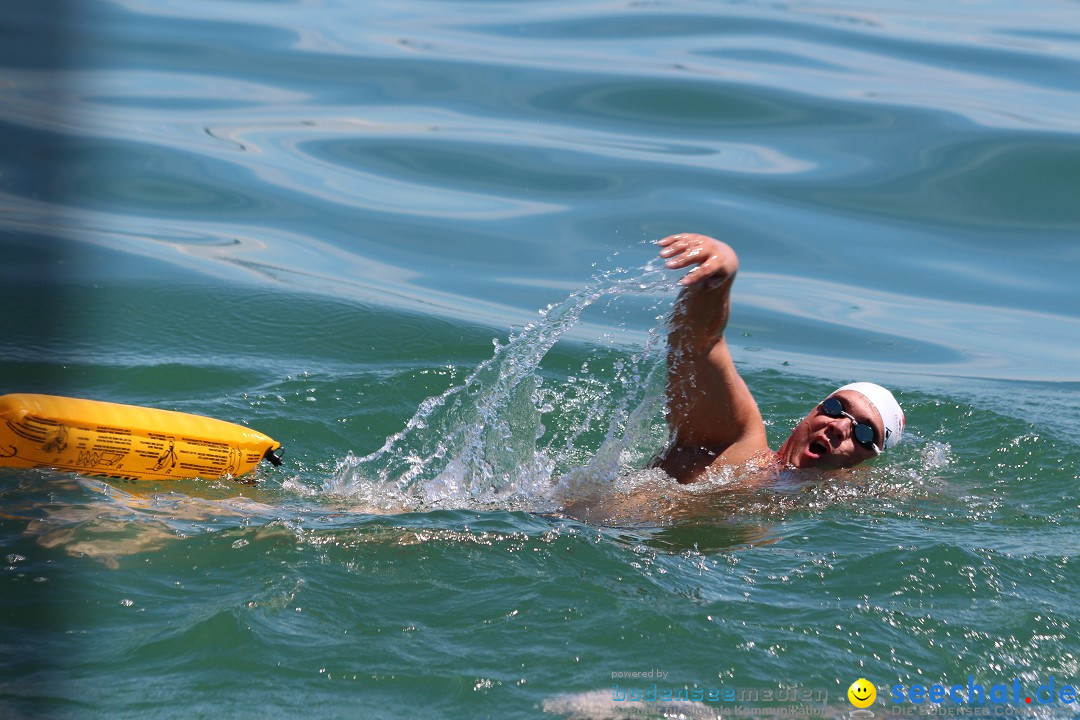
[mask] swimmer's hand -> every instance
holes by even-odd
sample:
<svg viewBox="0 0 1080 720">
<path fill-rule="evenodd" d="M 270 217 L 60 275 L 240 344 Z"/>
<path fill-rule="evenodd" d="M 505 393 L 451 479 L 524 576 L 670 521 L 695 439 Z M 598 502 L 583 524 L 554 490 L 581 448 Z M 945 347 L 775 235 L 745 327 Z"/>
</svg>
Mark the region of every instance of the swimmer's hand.
<svg viewBox="0 0 1080 720">
<path fill-rule="evenodd" d="M 685 233 L 669 236 L 656 242 L 661 248 L 659 255 L 667 260 L 666 267 L 676 269 L 697 265 L 680 280 L 681 285 L 690 286 L 703 281 L 706 288 L 724 284 L 734 277 L 738 269 L 738 259 L 734 250 L 725 243 L 710 237 L 698 234 Z"/>
</svg>

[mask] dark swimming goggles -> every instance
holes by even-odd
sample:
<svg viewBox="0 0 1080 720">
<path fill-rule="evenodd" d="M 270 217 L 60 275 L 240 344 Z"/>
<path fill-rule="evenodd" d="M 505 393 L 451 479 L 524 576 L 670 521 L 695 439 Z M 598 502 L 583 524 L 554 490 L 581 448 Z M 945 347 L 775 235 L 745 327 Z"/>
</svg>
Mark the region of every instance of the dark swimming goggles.
<svg viewBox="0 0 1080 720">
<path fill-rule="evenodd" d="M 857 443 L 879 455 L 881 451 L 875 442 L 876 432 L 872 425 L 858 421 L 854 416 L 845 411 L 842 400 L 834 396 L 827 398 L 818 406 L 824 414 L 833 418 L 845 417 L 851 420 L 853 424 L 853 434 Z"/>
</svg>

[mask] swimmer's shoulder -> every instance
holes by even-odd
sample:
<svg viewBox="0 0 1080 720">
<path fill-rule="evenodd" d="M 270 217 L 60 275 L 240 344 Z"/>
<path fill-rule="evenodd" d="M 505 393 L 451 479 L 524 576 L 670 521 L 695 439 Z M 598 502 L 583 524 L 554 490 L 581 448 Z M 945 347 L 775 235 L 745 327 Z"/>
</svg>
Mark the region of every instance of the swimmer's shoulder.
<svg viewBox="0 0 1080 720">
<path fill-rule="evenodd" d="M 686 447 L 672 444 L 651 462 L 649 466 L 661 469 L 681 483 L 692 483 L 721 471 L 728 472 L 733 469 L 738 476 L 755 476 L 768 472 L 774 472 L 776 465 L 776 454 L 764 443 L 735 444 L 720 451 L 706 447 Z"/>
</svg>

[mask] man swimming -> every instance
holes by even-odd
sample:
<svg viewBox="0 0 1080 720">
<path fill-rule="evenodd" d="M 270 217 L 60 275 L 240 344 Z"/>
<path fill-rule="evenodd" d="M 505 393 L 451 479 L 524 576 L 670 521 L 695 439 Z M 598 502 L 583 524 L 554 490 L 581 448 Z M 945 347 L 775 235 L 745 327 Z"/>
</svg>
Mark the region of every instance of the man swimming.
<svg viewBox="0 0 1080 720">
<path fill-rule="evenodd" d="M 668 268 L 679 269 L 694 266 L 679 282 L 684 286 L 673 311 L 669 335 L 667 398 L 671 441 L 653 464 L 684 484 L 693 482 L 723 466 L 737 466 L 835 469 L 852 467 L 899 443 L 905 423 L 903 412 L 891 392 L 876 384 L 861 382 L 843 386 L 829 396 L 798 423 L 784 443 L 774 452 L 769 447 L 764 424 L 756 401 L 734 365 L 724 335 L 729 316 L 731 288 L 738 268 L 738 256 L 728 244 L 700 234 L 677 234 L 657 241 Z"/>
</svg>

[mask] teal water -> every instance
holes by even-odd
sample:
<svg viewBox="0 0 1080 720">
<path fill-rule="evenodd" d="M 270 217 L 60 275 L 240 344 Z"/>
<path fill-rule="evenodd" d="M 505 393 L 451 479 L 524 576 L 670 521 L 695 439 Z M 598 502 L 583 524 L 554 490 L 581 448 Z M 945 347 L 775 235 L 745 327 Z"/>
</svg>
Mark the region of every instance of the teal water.
<svg viewBox="0 0 1080 720">
<path fill-rule="evenodd" d="M 891 714 L 890 686 L 1022 682 L 1025 691 L 1080 682 L 1080 319 L 1080 203 L 1080 8 L 1074 3 L 479 2 L 172 2 L 168 0 L 52 1 L 6 7 L 0 56 L 0 290 L 0 391 L 66 394 L 201 413 L 258 428 L 286 445 L 286 466 L 260 469 L 254 486 L 219 480 L 127 484 L 43 471 L 0 470 L 0 716 L 7 718 L 542 718 L 661 717 L 664 707 L 617 700 L 614 685 L 736 693 L 739 702 L 675 703 L 689 717 L 757 717 L 756 711 L 810 706 L 825 717 L 848 717 L 847 686 L 862 676 L 877 686 L 876 716 Z M 651 241 L 680 230 L 725 237 L 742 258 L 729 337 L 776 444 L 817 399 L 839 384 L 862 378 L 893 386 L 908 415 L 905 443 L 865 470 L 838 478 L 808 477 L 754 493 L 715 484 L 682 489 L 641 468 L 663 444 L 663 327 L 678 277 L 659 268 Z M 1076 704 L 1021 703 L 998 716 L 1077 717 Z M 807 704 L 765 698 L 794 688 L 810 694 Z M 667 673 L 661 682 L 612 677 L 651 669 Z"/>
</svg>

